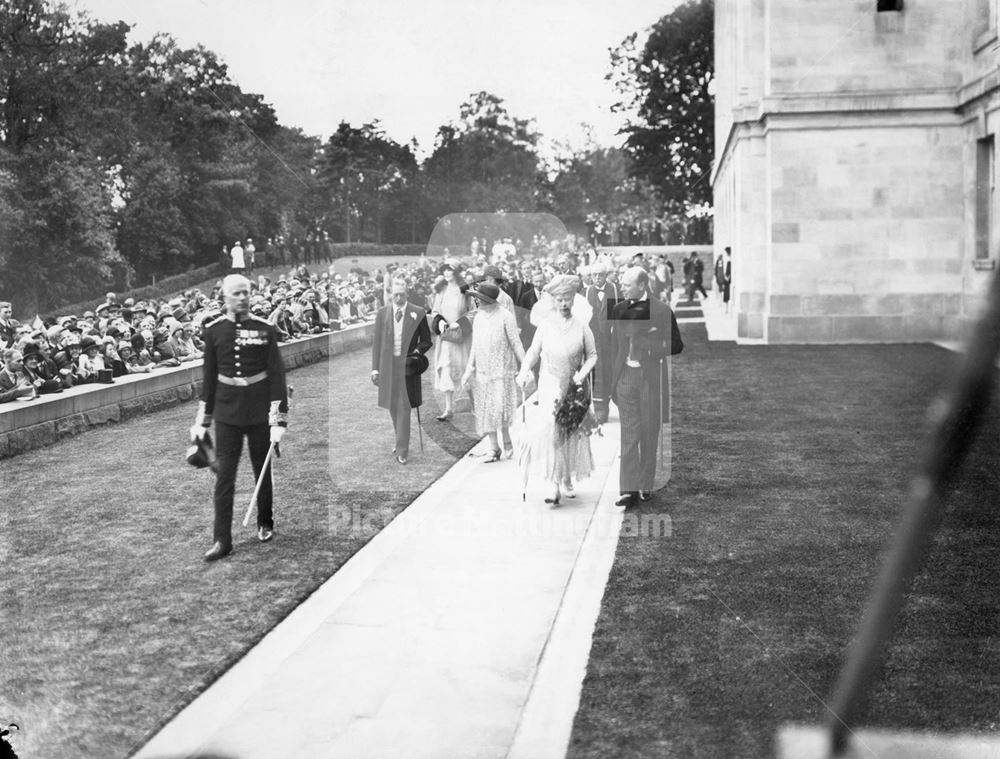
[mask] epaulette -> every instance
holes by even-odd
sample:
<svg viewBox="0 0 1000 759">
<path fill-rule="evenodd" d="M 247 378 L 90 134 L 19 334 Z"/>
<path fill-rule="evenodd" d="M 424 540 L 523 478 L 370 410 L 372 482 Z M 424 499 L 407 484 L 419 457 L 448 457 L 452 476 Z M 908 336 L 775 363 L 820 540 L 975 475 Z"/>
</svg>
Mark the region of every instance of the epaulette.
<svg viewBox="0 0 1000 759">
<path fill-rule="evenodd" d="M 202 325 L 203 330 L 207 329 L 212 326 L 217 324 L 226 317 L 224 314 L 219 314 L 214 318 L 204 321 Z"/>
<path fill-rule="evenodd" d="M 263 319 L 256 315 L 252 314 L 248 314 L 244 321 L 255 321 L 261 324 L 269 326 L 273 326 L 270 322 L 265 319 Z"/>
</svg>

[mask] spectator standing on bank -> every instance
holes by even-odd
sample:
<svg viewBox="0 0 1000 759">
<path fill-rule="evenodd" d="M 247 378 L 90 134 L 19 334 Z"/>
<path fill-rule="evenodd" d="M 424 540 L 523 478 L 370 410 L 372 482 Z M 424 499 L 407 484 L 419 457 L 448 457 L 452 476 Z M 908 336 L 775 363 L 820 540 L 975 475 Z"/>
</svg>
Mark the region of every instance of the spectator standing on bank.
<svg viewBox="0 0 1000 759">
<path fill-rule="evenodd" d="M 0 349 L 13 346 L 16 338 L 16 326 L 13 321 L 12 316 L 12 306 L 10 302 L 0 301 Z"/>
<path fill-rule="evenodd" d="M 251 278 L 253 277 L 256 254 L 256 249 L 252 238 L 248 237 L 247 239 L 247 243 L 244 249 L 244 259 L 246 267 L 246 275 Z"/>
<path fill-rule="evenodd" d="M 246 268 L 245 253 L 240 241 L 236 241 L 230 252 L 231 268 L 232 273 L 237 274 L 244 274 Z"/>
</svg>

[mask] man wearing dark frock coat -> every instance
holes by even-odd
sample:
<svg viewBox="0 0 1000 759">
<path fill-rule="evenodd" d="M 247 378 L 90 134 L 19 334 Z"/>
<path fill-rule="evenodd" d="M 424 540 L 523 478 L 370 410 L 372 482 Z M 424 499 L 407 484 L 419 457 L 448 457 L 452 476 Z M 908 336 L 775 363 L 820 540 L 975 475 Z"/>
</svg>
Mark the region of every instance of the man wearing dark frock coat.
<svg viewBox="0 0 1000 759">
<path fill-rule="evenodd" d="M 391 301 L 377 312 L 373 340 L 371 381 L 378 387 L 378 405 L 388 410 L 394 426 L 396 444 L 393 452 L 399 464 L 407 464 L 409 446 L 411 409 L 421 405 L 421 375 L 429 364 L 424 355 L 433 345 L 425 309 L 408 302 L 407 283 L 403 278 L 393 278 L 391 288 Z"/>
<path fill-rule="evenodd" d="M 664 360 L 681 352 L 683 345 L 678 325 L 670 307 L 649 294 L 647 272 L 640 267 L 630 267 L 623 276 L 621 290 L 623 298 L 610 311 L 613 360 L 611 370 L 611 398 L 619 409 L 621 437 L 620 472 L 620 497 L 616 504 L 630 507 L 650 498 L 656 472 L 656 458 L 661 424 L 666 421 L 669 407 L 669 384 L 666 380 Z"/>
</svg>

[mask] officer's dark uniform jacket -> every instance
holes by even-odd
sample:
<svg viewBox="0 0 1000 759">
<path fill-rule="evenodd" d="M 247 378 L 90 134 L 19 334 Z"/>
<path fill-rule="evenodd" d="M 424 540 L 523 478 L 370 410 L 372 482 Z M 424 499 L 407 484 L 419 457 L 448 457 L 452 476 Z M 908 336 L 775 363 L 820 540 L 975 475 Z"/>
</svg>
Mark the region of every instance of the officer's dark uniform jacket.
<svg viewBox="0 0 1000 759">
<path fill-rule="evenodd" d="M 213 418 L 227 424 L 241 426 L 261 424 L 287 426 L 288 401 L 284 365 L 278 346 L 277 331 L 272 324 L 248 314 L 238 319 L 229 313 L 208 324 L 204 331 L 204 380 L 197 422 L 209 427 Z"/>
</svg>

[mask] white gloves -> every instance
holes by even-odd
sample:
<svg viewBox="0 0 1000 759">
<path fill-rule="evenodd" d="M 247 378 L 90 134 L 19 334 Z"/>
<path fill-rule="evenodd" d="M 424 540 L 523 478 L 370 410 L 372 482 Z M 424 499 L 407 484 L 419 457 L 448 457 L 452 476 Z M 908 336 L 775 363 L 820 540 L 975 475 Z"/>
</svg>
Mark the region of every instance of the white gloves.
<svg viewBox="0 0 1000 759">
<path fill-rule="evenodd" d="M 190 433 L 192 441 L 200 440 L 203 439 L 209 428 L 203 426 L 199 424 L 194 424 L 190 429 Z"/>
<path fill-rule="evenodd" d="M 270 441 L 273 443 L 280 443 L 285 433 L 287 428 L 282 426 L 275 425 L 270 427 Z"/>
<path fill-rule="evenodd" d="M 371 380 L 374 385 L 378 387 L 379 381 L 379 371 L 374 369 L 371 373 Z"/>
</svg>

